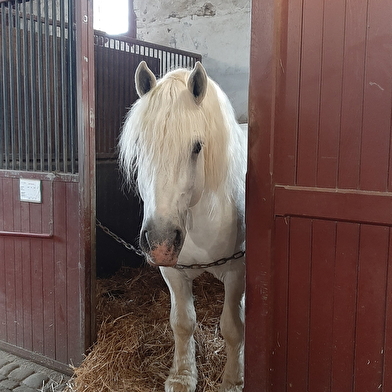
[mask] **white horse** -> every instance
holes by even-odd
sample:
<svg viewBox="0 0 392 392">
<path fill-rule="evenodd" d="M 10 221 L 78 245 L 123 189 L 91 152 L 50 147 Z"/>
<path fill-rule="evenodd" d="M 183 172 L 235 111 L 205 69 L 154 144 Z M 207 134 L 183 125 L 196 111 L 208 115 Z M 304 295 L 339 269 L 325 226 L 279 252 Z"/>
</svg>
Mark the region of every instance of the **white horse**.
<svg viewBox="0 0 392 392">
<path fill-rule="evenodd" d="M 227 358 L 220 391 L 241 391 L 243 386 L 244 267 L 244 203 L 246 163 L 246 134 L 236 121 L 232 107 L 227 97 L 215 82 L 208 78 L 204 67 L 198 61 L 192 71 L 181 69 L 171 71 L 158 81 L 144 61 L 136 69 L 135 79 L 137 92 L 140 98 L 128 113 L 119 142 L 121 166 L 130 183 L 135 181 L 144 205 L 144 215 L 140 236 L 140 246 L 150 264 L 158 266 L 169 288 L 171 296 L 170 324 L 174 333 L 175 349 L 173 364 L 165 384 L 165 392 L 194 392 L 196 387 L 197 374 L 193 333 L 196 325 L 196 318 L 192 293 L 192 280 L 206 270 L 224 282 L 225 296 L 220 325 L 226 346 Z"/>
</svg>

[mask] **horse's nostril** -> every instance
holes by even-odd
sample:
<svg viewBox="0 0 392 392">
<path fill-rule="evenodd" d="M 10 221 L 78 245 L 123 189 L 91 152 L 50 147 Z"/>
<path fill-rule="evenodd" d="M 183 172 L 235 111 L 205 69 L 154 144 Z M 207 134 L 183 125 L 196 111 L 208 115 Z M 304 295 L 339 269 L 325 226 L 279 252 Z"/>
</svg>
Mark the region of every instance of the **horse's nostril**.
<svg viewBox="0 0 392 392">
<path fill-rule="evenodd" d="M 179 230 L 175 230 L 175 237 L 173 243 L 176 248 L 178 248 L 182 246 L 182 232 Z"/>
</svg>

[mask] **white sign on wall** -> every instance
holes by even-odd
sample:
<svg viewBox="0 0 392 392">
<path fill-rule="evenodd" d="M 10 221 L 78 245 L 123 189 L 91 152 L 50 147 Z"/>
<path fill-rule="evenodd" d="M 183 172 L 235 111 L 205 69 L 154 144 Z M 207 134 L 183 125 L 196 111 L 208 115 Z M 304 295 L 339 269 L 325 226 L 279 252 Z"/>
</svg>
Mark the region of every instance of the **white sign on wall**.
<svg viewBox="0 0 392 392">
<path fill-rule="evenodd" d="M 42 202 L 41 193 L 41 180 L 25 179 L 20 179 L 20 201 L 30 202 L 35 203 L 40 203 Z"/>
</svg>

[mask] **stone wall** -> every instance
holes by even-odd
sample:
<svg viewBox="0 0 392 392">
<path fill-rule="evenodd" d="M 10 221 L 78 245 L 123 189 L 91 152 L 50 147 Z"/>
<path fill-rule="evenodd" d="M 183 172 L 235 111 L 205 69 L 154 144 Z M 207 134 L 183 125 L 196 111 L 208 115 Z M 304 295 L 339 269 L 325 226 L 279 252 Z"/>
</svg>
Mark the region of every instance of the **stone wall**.
<svg viewBox="0 0 392 392">
<path fill-rule="evenodd" d="M 200 53 L 203 57 L 203 63 L 208 73 L 223 89 L 230 98 L 240 122 L 247 122 L 250 39 L 250 0 L 212 0 L 208 2 L 197 0 L 162 0 L 155 2 L 147 2 L 143 0 L 134 0 L 134 8 L 137 20 L 137 38 L 143 40 L 184 50 Z"/>
</svg>

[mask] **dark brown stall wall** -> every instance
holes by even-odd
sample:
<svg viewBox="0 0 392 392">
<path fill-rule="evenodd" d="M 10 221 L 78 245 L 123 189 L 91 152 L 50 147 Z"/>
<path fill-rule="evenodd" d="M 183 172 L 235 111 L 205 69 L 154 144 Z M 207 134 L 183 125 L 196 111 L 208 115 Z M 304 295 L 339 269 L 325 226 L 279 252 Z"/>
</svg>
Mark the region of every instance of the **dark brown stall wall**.
<svg viewBox="0 0 392 392">
<path fill-rule="evenodd" d="M 123 179 L 116 161 L 97 161 L 97 216 L 100 221 L 117 235 L 127 242 L 134 246 L 138 247 L 138 237 L 142 219 L 141 212 L 141 204 L 138 197 L 131 192 L 127 192 L 127 188 L 123 183 Z M 100 228 L 98 226 L 96 231 L 97 239 L 96 249 L 97 255 L 97 277 L 107 277 L 112 275 L 122 267 L 139 267 L 144 261 L 144 259 L 115 240 L 107 234 Z"/>
<path fill-rule="evenodd" d="M 250 105 L 250 132 L 248 198 L 248 255 L 246 380 L 247 392 L 260 390 L 302 392 L 307 391 L 356 392 L 392 390 L 392 273 L 391 269 L 392 183 L 391 172 L 392 45 L 392 3 L 386 0 L 334 1 L 271 1 L 253 4 Z"/>
</svg>

